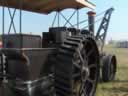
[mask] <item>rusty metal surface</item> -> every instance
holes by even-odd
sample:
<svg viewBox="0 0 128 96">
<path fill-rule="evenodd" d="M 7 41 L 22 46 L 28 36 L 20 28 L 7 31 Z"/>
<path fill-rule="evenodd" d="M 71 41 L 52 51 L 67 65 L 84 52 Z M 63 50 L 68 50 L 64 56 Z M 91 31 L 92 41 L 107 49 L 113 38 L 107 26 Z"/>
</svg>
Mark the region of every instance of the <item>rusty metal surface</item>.
<svg viewBox="0 0 128 96">
<path fill-rule="evenodd" d="M 94 9 L 95 7 L 95 5 L 86 0 L 3 0 L 6 2 L 3 4 L 2 0 L 0 0 L 0 6 L 4 6 L 18 9 L 22 9 L 28 11 L 34 12 L 47 14 L 54 11 L 62 10 L 68 8 L 75 8 L 75 9 L 79 8 L 88 7 Z"/>
<path fill-rule="evenodd" d="M 49 68 L 52 66 L 48 64 L 47 61 L 50 63 L 50 59 L 49 55 L 50 57 L 54 52 L 55 54 L 56 49 L 54 48 L 25 48 L 21 49 L 17 48 L 13 48 L 11 49 L 7 48 L 5 49 L 0 49 L 0 51 L 1 51 L 8 57 L 6 57 L 8 61 L 8 67 L 7 65 L 8 73 L 6 73 L 14 76 L 14 78 L 17 77 L 18 79 L 8 79 L 8 83 L 1 83 L 0 86 L 0 96 L 14 96 L 15 92 L 8 86 L 12 86 L 15 81 L 15 80 L 28 81 L 33 81 L 38 80 L 43 77 L 45 77 L 44 73 L 43 72 L 49 71 L 48 67 Z M 27 63 L 25 63 L 23 59 L 22 58 L 22 57 L 27 59 Z M 20 95 L 15 95 L 15 96 L 19 96 Z M 47 63 L 48 65 L 46 68 Z M 26 71 L 27 70 L 29 71 Z"/>
<path fill-rule="evenodd" d="M 49 57 L 51 55 L 55 52 L 56 49 L 52 48 L 29 48 L 17 49 L 19 48 L 15 49 L 14 48 L 10 49 L 9 48 L 7 49 L 2 49 L 2 51 L 5 55 L 5 57 L 6 55 L 8 59 L 9 58 L 8 64 L 8 68 L 11 72 L 10 73 L 14 74 L 16 76 L 22 77 L 19 79 L 27 78 L 22 76 L 28 74 L 27 77 L 28 75 L 27 81 L 28 79 L 30 80 L 34 80 L 38 79 L 43 71 L 45 65 L 48 59 L 48 62 L 50 62 Z M 23 70 L 27 70 L 29 71 L 24 71 L 26 72 L 30 72 L 25 74 L 24 73 L 25 72 L 18 72 L 21 70 L 21 71 Z M 26 60 L 22 59 L 22 57 L 28 59 Z M 12 66 L 12 63 L 11 62 L 15 62 Z M 21 69 L 19 68 L 22 68 L 22 70 Z M 10 63 L 10 67 L 9 65 Z M 20 56 L 21 55 L 23 56 Z M 50 66 L 49 67 L 50 69 Z"/>
<path fill-rule="evenodd" d="M 42 41 L 41 43 L 42 40 L 40 36 L 41 35 L 36 35 L 22 34 L 8 34 L 10 35 L 5 34 L 7 35 L 2 35 L 2 38 L 3 36 L 5 40 L 6 38 L 6 42 L 3 43 L 6 45 L 6 48 L 41 48 L 42 46 Z"/>
</svg>

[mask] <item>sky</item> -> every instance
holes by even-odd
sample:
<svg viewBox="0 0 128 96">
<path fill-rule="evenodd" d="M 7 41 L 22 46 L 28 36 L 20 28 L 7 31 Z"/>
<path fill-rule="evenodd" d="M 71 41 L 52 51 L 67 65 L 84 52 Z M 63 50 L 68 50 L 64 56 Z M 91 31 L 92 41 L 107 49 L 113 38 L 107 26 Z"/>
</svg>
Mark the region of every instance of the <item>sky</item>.
<svg viewBox="0 0 128 96">
<path fill-rule="evenodd" d="M 128 0 L 92 0 L 90 1 L 94 1 L 97 6 L 96 9 L 97 13 L 98 11 L 102 11 L 102 9 L 106 9 L 112 6 L 116 9 L 115 10 L 112 15 L 110 23 L 108 30 L 107 40 L 113 39 L 116 40 L 128 40 L 128 23 L 127 25 L 128 19 L 127 20 L 128 16 Z"/>
<path fill-rule="evenodd" d="M 106 10 L 111 7 L 114 7 L 115 9 L 115 10 L 112 15 L 110 22 L 109 29 L 108 27 L 108 32 L 106 40 L 128 40 L 128 18 L 128 0 L 89 0 L 92 2 L 96 5 L 96 9 L 94 10 L 97 14 L 102 12 Z M 53 12 L 48 15 L 40 14 L 29 12 L 23 11 L 22 22 L 22 32 L 25 33 L 40 34 L 41 36 L 42 32 L 48 32 L 49 27 L 51 27 L 53 19 L 54 18 L 55 12 Z M 91 10 L 91 9 L 84 8 L 79 11 L 80 15 L 80 21 L 83 20 L 87 19 L 87 12 Z M 5 23 L 5 31 L 8 32 L 8 27 L 10 23 L 10 18 L 7 10 L 6 8 Z M 17 10 L 14 20 L 17 32 L 19 32 L 19 13 Z M 62 12 L 62 13 L 66 15 L 67 18 L 69 18 L 71 14 L 72 14 L 74 10 L 72 9 L 67 10 L 67 9 Z M 0 32 L 2 32 L 2 11 L 0 6 Z M 65 22 L 63 18 L 61 16 L 60 19 L 60 23 L 63 27 L 63 25 Z M 72 23 L 75 24 L 76 24 L 76 16 L 74 16 L 71 20 Z M 99 26 L 100 22 L 95 24 L 95 30 L 96 32 Z M 84 28 L 82 27 L 87 26 L 87 22 L 82 24 L 81 23 L 81 28 Z M 104 15 L 102 15 L 95 19 L 101 18 Z M 14 31 L 12 28 L 11 30 L 12 34 Z M 12 12 L 14 11 L 12 10 L 11 10 Z"/>
</svg>

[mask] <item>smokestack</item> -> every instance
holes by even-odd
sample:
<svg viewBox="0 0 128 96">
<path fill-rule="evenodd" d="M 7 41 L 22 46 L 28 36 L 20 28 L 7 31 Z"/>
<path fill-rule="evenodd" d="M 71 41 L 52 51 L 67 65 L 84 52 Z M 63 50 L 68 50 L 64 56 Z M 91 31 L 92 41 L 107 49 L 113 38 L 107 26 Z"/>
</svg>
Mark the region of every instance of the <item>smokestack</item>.
<svg viewBox="0 0 128 96">
<path fill-rule="evenodd" d="M 95 24 L 95 17 L 96 13 L 92 11 L 90 11 L 86 14 L 88 14 L 88 18 L 89 30 L 91 32 L 94 34 L 95 30 L 94 31 L 95 26 L 94 22 Z"/>
</svg>

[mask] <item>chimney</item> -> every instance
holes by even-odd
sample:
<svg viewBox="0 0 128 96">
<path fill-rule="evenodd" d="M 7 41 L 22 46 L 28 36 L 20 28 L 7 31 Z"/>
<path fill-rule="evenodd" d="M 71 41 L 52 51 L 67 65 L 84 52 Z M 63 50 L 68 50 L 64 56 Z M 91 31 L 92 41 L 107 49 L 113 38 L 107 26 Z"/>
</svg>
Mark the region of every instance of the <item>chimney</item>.
<svg viewBox="0 0 128 96">
<path fill-rule="evenodd" d="M 92 32 L 94 36 L 95 29 L 94 31 L 95 27 L 95 23 L 94 25 L 95 21 L 95 17 L 96 13 L 92 11 L 90 11 L 86 14 L 88 14 L 88 20 L 89 28 L 89 32 Z"/>
</svg>

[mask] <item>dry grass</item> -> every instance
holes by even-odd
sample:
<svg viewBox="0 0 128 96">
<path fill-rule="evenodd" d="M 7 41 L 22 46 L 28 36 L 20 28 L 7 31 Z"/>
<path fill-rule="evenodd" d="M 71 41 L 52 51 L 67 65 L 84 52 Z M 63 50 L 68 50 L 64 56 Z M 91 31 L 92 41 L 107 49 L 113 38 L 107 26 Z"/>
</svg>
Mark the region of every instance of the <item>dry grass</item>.
<svg viewBox="0 0 128 96">
<path fill-rule="evenodd" d="M 124 48 L 113 48 L 112 46 L 108 46 L 104 48 L 106 49 L 105 50 L 106 52 L 116 54 L 118 63 L 118 67 L 115 81 L 107 83 L 100 83 L 98 86 L 97 91 L 97 95 L 95 96 L 128 96 L 128 49 Z"/>
</svg>

